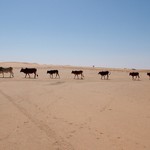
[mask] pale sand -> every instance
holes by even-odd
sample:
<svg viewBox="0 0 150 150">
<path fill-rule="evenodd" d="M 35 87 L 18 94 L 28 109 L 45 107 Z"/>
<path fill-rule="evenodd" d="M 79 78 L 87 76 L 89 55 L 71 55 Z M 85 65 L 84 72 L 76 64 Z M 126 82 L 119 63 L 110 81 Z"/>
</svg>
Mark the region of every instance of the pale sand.
<svg viewBox="0 0 150 150">
<path fill-rule="evenodd" d="M 132 81 L 128 74 L 129 70 L 125 69 L 111 69 L 110 80 L 101 80 L 98 74 L 99 68 L 81 68 L 84 72 L 85 78 L 84 80 L 74 80 L 71 71 L 81 67 L 61 66 L 53 66 L 33 64 L 17 63 L 0 63 L 0 66 L 13 66 L 14 67 L 15 78 L 3 78 L 0 73 L 0 150 L 150 150 L 150 81 L 145 71 L 140 71 L 141 81 Z M 21 67 L 38 67 L 38 79 L 29 78 L 25 79 L 24 74 L 19 72 Z M 50 79 L 46 72 L 48 69 L 59 69 L 60 73 L 61 79 Z M 9 73 L 5 76 L 8 77 Z"/>
</svg>

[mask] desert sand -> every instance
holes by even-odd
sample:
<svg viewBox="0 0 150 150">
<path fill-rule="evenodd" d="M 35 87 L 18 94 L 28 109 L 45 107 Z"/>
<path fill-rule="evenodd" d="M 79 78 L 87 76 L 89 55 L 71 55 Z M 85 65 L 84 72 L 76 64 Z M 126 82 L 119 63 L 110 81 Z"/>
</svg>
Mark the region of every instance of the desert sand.
<svg viewBox="0 0 150 150">
<path fill-rule="evenodd" d="M 131 77 L 128 76 L 130 69 L 114 69 L 112 68 L 106 69 L 111 71 L 110 80 L 101 80 L 98 74 L 99 70 L 105 70 L 105 68 L 98 68 L 66 66 L 43 65 L 26 63 L 2 63 L 1 61 L 0 66 L 7 67 L 11 66 L 14 67 L 14 78 L 9 78 L 9 74 L 6 74 L 4 79 L 0 73 L 0 150 L 150 150 L 150 81 L 144 70 L 138 70 L 141 77 L 139 81 L 132 81 Z M 39 76 L 37 79 L 31 78 L 24 78 L 24 74 L 19 72 L 22 67 L 37 67 Z M 71 71 L 77 69 L 83 69 L 85 78 L 84 80 L 73 79 Z M 52 69 L 59 69 L 61 79 L 50 79 L 49 75 L 46 74 L 46 71 Z"/>
</svg>

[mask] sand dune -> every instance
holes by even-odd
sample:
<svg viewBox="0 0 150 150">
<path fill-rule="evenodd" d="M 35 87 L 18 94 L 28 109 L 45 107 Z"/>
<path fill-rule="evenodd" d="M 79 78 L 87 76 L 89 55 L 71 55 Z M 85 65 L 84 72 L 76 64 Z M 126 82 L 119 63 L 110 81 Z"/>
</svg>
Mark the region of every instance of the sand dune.
<svg viewBox="0 0 150 150">
<path fill-rule="evenodd" d="M 0 73 L 0 150 L 150 150 L 150 145 L 149 141 L 150 137 L 150 81 L 146 73 L 147 70 L 139 70 L 141 78 L 139 81 L 132 81 L 128 74 L 131 69 L 119 69 L 109 68 L 111 71 L 110 80 L 101 80 L 99 75 L 97 74 L 99 70 L 105 70 L 105 68 L 99 68 L 64 66 L 45 65 L 26 63 L 5 63 L 0 62 L 0 66 L 6 67 L 10 66 L 14 67 L 14 71 L 15 77 L 10 79 L 8 73 L 4 79 Z M 19 72 L 21 67 L 37 67 L 39 76 L 37 79 L 31 78 L 24 78 L 24 74 Z M 84 80 L 73 79 L 72 70 L 81 68 L 84 72 L 85 78 Z M 49 69 L 59 69 L 61 79 L 50 79 L 46 72 Z"/>
</svg>

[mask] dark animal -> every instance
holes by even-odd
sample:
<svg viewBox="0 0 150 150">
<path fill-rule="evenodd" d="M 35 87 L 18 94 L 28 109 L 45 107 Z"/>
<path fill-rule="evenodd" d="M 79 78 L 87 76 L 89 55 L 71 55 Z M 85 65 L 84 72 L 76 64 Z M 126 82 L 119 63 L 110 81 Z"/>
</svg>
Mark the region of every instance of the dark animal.
<svg viewBox="0 0 150 150">
<path fill-rule="evenodd" d="M 28 75 L 30 79 L 30 74 L 34 74 L 34 78 L 36 78 L 36 75 L 38 77 L 37 73 L 37 69 L 35 68 L 27 68 L 23 69 L 23 68 L 19 71 L 25 73 L 25 79 L 27 75 Z"/>
<path fill-rule="evenodd" d="M 79 80 L 79 75 L 81 75 L 81 79 L 83 79 L 84 75 L 83 76 L 83 71 L 81 70 L 77 71 L 72 71 L 71 73 L 75 75 L 74 78 L 75 80 L 76 75 Z"/>
<path fill-rule="evenodd" d="M 150 72 L 146 74 L 149 76 L 149 81 L 150 79 Z"/>
<path fill-rule="evenodd" d="M 3 74 L 3 79 L 4 77 L 4 73 L 10 73 L 10 78 L 13 77 L 14 77 L 13 68 L 11 67 L 6 68 L 0 67 L 0 73 Z"/>
<path fill-rule="evenodd" d="M 46 74 L 50 74 L 50 78 L 53 78 L 53 74 L 56 74 L 55 78 L 57 78 L 57 75 L 60 79 L 59 72 L 58 70 L 50 70 L 46 72 L 48 73 Z"/>
<path fill-rule="evenodd" d="M 108 71 L 102 71 L 97 74 L 101 75 L 101 79 L 102 79 L 104 78 L 104 80 L 106 75 L 107 77 L 107 81 L 109 77 L 110 74 L 112 74 Z"/>
<path fill-rule="evenodd" d="M 132 76 L 132 80 L 139 78 L 138 79 L 140 78 L 139 73 L 140 72 L 131 72 L 130 71 L 129 76 Z"/>
</svg>

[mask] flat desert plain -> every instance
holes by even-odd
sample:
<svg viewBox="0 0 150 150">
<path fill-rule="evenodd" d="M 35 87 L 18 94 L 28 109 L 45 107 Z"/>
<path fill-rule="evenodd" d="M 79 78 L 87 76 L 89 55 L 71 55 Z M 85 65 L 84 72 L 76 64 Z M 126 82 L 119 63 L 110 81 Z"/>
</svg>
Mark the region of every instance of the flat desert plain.
<svg viewBox="0 0 150 150">
<path fill-rule="evenodd" d="M 145 71 L 139 70 L 141 77 L 139 81 L 132 81 L 131 77 L 128 69 L 109 69 L 111 73 L 109 80 L 101 80 L 98 74 L 101 69 L 99 68 L 62 66 L 44 65 L 21 63 L 0 63 L 0 66 L 6 67 L 10 66 L 14 67 L 14 78 L 9 78 L 9 74 L 5 74 L 5 78 L 2 78 L 2 74 L 0 74 L 0 150 L 150 150 L 150 81 Z M 21 67 L 36 67 L 39 75 L 37 79 L 31 78 L 24 78 L 24 74 L 20 72 Z M 59 69 L 61 79 L 50 79 L 49 75 L 45 72 L 52 69 Z M 85 78 L 83 80 L 75 79 L 71 71 L 77 69 L 75 70 L 83 69 Z"/>
</svg>

